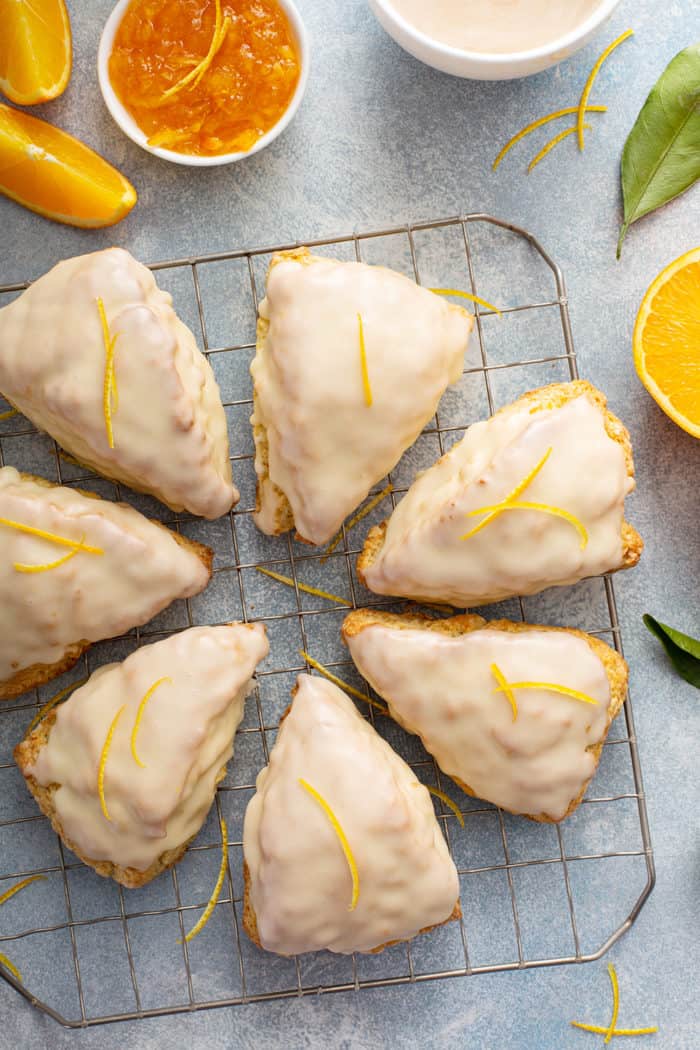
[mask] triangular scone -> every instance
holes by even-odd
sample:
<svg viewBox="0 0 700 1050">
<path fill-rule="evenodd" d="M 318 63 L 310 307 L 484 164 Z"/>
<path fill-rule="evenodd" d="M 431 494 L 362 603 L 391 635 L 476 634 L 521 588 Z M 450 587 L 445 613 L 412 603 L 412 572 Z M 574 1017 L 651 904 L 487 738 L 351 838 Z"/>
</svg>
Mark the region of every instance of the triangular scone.
<svg viewBox="0 0 700 1050">
<path fill-rule="evenodd" d="M 595 772 L 609 727 L 625 700 L 628 672 L 624 658 L 598 639 L 577 630 L 498 621 L 488 622 L 473 614 L 439 620 L 360 609 L 348 615 L 343 626 L 343 637 L 361 674 L 386 701 L 392 716 L 408 731 L 418 734 L 441 768 L 468 793 L 535 820 L 558 822 L 575 810 Z"/>
<path fill-rule="evenodd" d="M 153 495 L 177 511 L 183 510 L 212 519 L 224 515 L 239 498 L 231 479 L 226 418 L 213 372 L 191 333 L 173 311 L 171 294 L 158 289 L 152 273 L 123 249 L 113 248 L 62 261 L 28 288 L 19 298 L 0 310 L 0 391 L 13 405 L 83 463 L 106 476 Z M 114 383 L 108 381 L 112 360 Z"/>
<path fill-rule="evenodd" d="M 357 564 L 361 581 L 376 593 L 447 602 L 463 608 L 493 602 L 515 595 L 531 595 L 548 587 L 572 584 L 585 577 L 636 565 L 643 546 L 640 536 L 624 519 L 624 500 L 635 484 L 630 437 L 621 422 L 606 409 L 606 398 L 586 381 L 552 385 L 530 392 L 489 419 L 471 426 L 462 440 L 415 481 L 389 520 L 371 530 Z"/>
<path fill-rule="evenodd" d="M 57 486 L 7 467 L 0 469 L 0 700 L 13 697 L 52 678 L 71 667 L 90 643 L 121 634 L 145 623 L 176 599 L 190 597 L 202 591 L 210 580 L 212 551 L 148 519 L 129 506 L 111 502 L 71 488 Z"/>
<path fill-rule="evenodd" d="M 332 537 L 346 517 L 395 465 L 434 414 L 447 385 L 459 379 L 472 322 L 472 315 L 390 269 L 318 257 L 303 248 L 275 254 L 269 269 L 265 299 L 260 303 L 256 356 L 250 368 L 254 382 L 254 431 L 258 488 L 255 521 L 264 533 L 275 535 L 295 527 L 301 540 L 320 545 Z"/>
<path fill-rule="evenodd" d="M 323 948 L 342 953 L 375 951 L 460 916 L 458 875 L 437 822 L 430 797 L 410 768 L 361 716 L 343 691 L 319 677 L 299 676 L 293 702 L 282 723 L 267 767 L 261 771 L 245 816 L 243 842 L 245 866 L 244 927 L 254 943 L 285 956 Z"/>
<path fill-rule="evenodd" d="M 137 650 L 122 663 L 101 667 L 60 706 L 51 711 L 15 750 L 16 761 L 40 807 L 64 842 L 90 867 L 128 887 L 141 886 L 178 861 L 204 821 L 233 751 L 233 737 L 241 720 L 254 669 L 269 651 L 263 625 L 232 625 L 192 628 Z"/>
</svg>

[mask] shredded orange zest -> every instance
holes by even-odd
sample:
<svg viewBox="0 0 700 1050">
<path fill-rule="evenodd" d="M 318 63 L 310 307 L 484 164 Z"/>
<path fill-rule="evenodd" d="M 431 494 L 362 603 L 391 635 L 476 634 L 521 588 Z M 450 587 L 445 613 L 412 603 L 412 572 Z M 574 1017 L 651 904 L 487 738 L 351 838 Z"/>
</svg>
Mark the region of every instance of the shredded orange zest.
<svg viewBox="0 0 700 1050">
<path fill-rule="evenodd" d="M 549 141 L 535 156 L 528 166 L 527 170 L 528 174 L 562 141 L 577 131 L 577 127 L 571 127 L 561 132 Z M 586 123 L 581 126 L 587 130 L 591 130 L 591 125 Z"/>
<path fill-rule="evenodd" d="M 505 677 L 495 663 L 490 666 L 491 672 L 498 683 L 499 689 L 493 691 L 500 691 L 504 692 L 511 706 L 513 714 L 513 722 L 517 719 L 518 712 L 516 699 L 512 690 L 513 687 L 509 685 Z"/>
<path fill-rule="evenodd" d="M 114 369 L 114 347 L 116 340 L 116 335 L 111 335 L 102 298 L 97 298 L 96 302 L 102 328 L 103 342 L 105 350 L 105 365 L 103 389 L 103 410 L 109 447 L 114 449 L 114 442 L 112 416 L 112 412 L 116 410 L 118 398 Z M 113 399 L 115 403 L 113 409 L 112 405 Z"/>
<path fill-rule="evenodd" d="M 369 696 L 352 686 L 333 674 L 329 669 L 313 658 L 304 650 L 300 650 L 299 653 L 306 662 L 326 678 L 348 693 L 358 698 L 379 710 L 382 714 L 387 714 L 387 709 Z"/>
<path fill-rule="evenodd" d="M 552 447 L 549 447 L 541 459 L 522 481 L 498 504 L 490 508 L 486 518 L 474 528 L 459 538 L 463 540 L 468 539 L 479 532 L 507 508 L 511 501 L 516 500 L 534 479 L 544 466 L 552 452 Z M 470 511 L 468 516 L 474 516 L 486 511 L 478 510 Z"/>
<path fill-rule="evenodd" d="M 497 307 L 484 299 L 472 294 L 456 289 L 434 288 L 428 289 L 435 294 L 449 296 L 457 296 L 478 304 L 494 312 L 499 316 L 503 316 L 501 310 Z"/>
<path fill-rule="evenodd" d="M 111 822 L 105 799 L 104 790 L 104 783 L 106 763 L 114 734 L 119 720 L 125 709 L 126 705 L 122 705 L 116 713 L 110 726 L 107 735 L 101 754 L 99 762 L 98 775 L 98 791 L 101 809 L 104 816 L 107 821 Z"/>
<path fill-rule="evenodd" d="M 603 52 L 594 65 L 583 89 L 578 107 L 577 128 L 579 150 L 584 150 L 584 117 L 593 84 L 603 64 L 608 57 L 620 44 L 633 35 L 633 29 L 628 29 L 611 43 Z"/>
<path fill-rule="evenodd" d="M 345 527 L 346 533 L 363 519 L 389 494 L 393 491 L 393 487 L 390 482 L 381 492 L 376 495 L 359 511 L 345 523 Z M 341 529 L 332 540 L 320 560 L 322 565 L 337 547 L 342 540 L 343 533 Z"/>
<path fill-rule="evenodd" d="M 343 830 L 332 809 L 320 793 L 303 778 L 299 778 L 299 783 L 312 797 L 320 806 L 329 820 L 338 838 L 349 867 L 352 879 L 352 894 L 348 911 L 354 910 L 357 904 L 359 896 L 359 876 L 356 863 L 348 841 Z"/>
<path fill-rule="evenodd" d="M 226 872 L 228 857 L 227 826 L 222 816 L 220 822 L 222 841 L 222 852 L 220 868 L 215 887 L 202 915 L 193 928 L 186 935 L 183 941 L 189 942 L 200 933 L 209 920 L 219 898 L 223 884 Z M 184 943 L 179 938 L 177 943 Z"/>
<path fill-rule="evenodd" d="M 444 803 L 452 810 L 461 827 L 465 827 L 464 817 L 456 803 L 445 793 L 439 789 L 429 785 L 420 785 L 426 787 L 429 793 L 440 799 Z"/>
<path fill-rule="evenodd" d="M 188 73 L 163 93 L 162 101 L 166 100 L 193 81 L 193 88 L 207 71 L 222 44 L 228 28 L 228 17 L 222 28 L 222 16 L 220 0 L 215 0 L 216 8 L 214 31 L 208 52 L 200 62 Z"/>
<path fill-rule="evenodd" d="M 22 977 L 20 972 L 8 958 L 4 954 L 0 953 L 0 962 L 5 968 L 9 970 L 18 981 L 22 982 Z"/>
<path fill-rule="evenodd" d="M 507 690 L 526 689 L 540 689 L 550 691 L 586 703 L 598 706 L 598 701 L 584 693 L 574 689 L 554 683 L 533 681 L 513 682 L 508 683 L 504 681 L 495 692 L 507 692 Z"/>
<path fill-rule="evenodd" d="M 613 1037 L 624 1036 L 635 1036 L 649 1034 L 653 1034 L 659 1031 L 657 1026 L 652 1026 L 636 1029 L 615 1029 L 611 1032 Z M 592 1025 L 571 1020 L 570 1025 L 577 1028 L 596 1034 L 607 1034 L 609 1030 L 607 1027 Z"/>
<path fill-rule="evenodd" d="M 373 401 L 367 363 L 366 349 L 362 316 L 359 312 L 357 315 L 358 323 L 360 358 L 363 390 L 366 406 L 371 408 Z"/>
<path fill-rule="evenodd" d="M 37 564 L 13 563 L 13 567 L 16 571 L 27 574 L 40 573 L 45 571 L 49 571 L 64 564 L 80 553 L 80 547 L 75 547 L 62 557 L 50 563 Z M 84 542 L 85 536 L 83 535 L 80 542 Z"/>
<path fill-rule="evenodd" d="M 0 525 L 16 529 L 17 531 L 36 536 L 54 543 L 60 546 L 64 546 L 84 552 L 101 555 L 105 552 L 100 548 L 86 544 L 81 541 L 75 541 L 44 530 L 39 529 L 16 521 L 0 517 Z"/>
<path fill-rule="evenodd" d="M 565 108 L 551 113 L 527 125 L 507 142 L 495 159 L 492 166 L 495 171 L 505 156 L 515 144 L 534 131 L 552 121 L 571 114 L 575 114 L 579 112 L 579 106 Z M 607 112 L 607 106 L 603 105 L 595 105 L 591 106 L 586 106 L 586 112 Z"/>
<path fill-rule="evenodd" d="M 297 581 L 296 585 L 300 591 L 324 598 L 334 602 L 346 605 L 350 604 L 347 599 L 313 587 Z M 255 570 L 290 587 L 295 587 L 294 579 L 278 573 L 258 566 Z"/>
<path fill-rule="evenodd" d="M 617 976 L 614 964 L 610 963 L 607 968 L 611 983 L 613 998 L 613 1010 L 611 1020 L 604 1040 L 604 1044 L 609 1044 L 618 1018 L 619 1008 L 619 988 Z"/>
<path fill-rule="evenodd" d="M 46 876 L 38 874 L 26 878 L 13 886 L 0 896 L 0 906 L 2 905 L 17 893 L 35 881 L 46 881 Z"/>
<path fill-rule="evenodd" d="M 17 409 L 11 409 L 0 414 L 0 421 L 3 421 L 13 417 L 20 414 Z"/>
<path fill-rule="evenodd" d="M 76 682 L 72 683 L 61 690 L 44 704 L 30 722 L 25 735 L 28 735 L 43 719 L 55 706 L 69 694 L 84 684 L 88 681 L 88 676 Z"/>
<path fill-rule="evenodd" d="M 134 760 L 140 768 L 145 768 L 145 764 L 140 759 L 136 750 L 136 741 L 145 707 L 147 702 L 160 685 L 166 682 L 172 683 L 172 679 L 168 676 L 163 676 L 151 685 L 141 700 L 137 712 L 131 736 L 131 750 Z"/>
</svg>

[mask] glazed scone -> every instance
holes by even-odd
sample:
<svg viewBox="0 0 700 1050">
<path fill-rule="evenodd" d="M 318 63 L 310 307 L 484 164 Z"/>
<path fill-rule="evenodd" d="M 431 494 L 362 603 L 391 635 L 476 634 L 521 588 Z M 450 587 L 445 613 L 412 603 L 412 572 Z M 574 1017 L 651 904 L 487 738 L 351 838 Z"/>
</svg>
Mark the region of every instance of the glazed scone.
<svg viewBox="0 0 700 1050">
<path fill-rule="evenodd" d="M 71 667 L 91 643 L 121 634 L 145 623 L 176 599 L 190 597 L 204 590 L 211 576 L 212 553 L 208 548 L 147 519 L 131 507 L 19 473 L 10 466 L 0 470 L 0 699 L 8 699 L 47 681 Z"/>
<path fill-rule="evenodd" d="M 600 640 L 577 630 L 498 621 L 488 622 L 473 614 L 435 620 L 418 615 L 398 615 L 380 611 L 358 610 L 350 613 L 343 624 L 342 635 L 361 674 L 386 701 L 393 718 L 409 731 L 418 734 L 443 771 L 467 792 L 509 811 L 539 821 L 558 822 L 576 810 L 597 767 L 605 737 L 626 696 L 628 671 L 624 658 Z"/>
<path fill-rule="evenodd" d="M 432 417 L 447 386 L 460 377 L 473 317 L 468 313 L 388 268 L 316 257 L 303 248 L 274 255 L 268 272 L 266 294 L 259 307 L 256 356 L 250 368 L 254 383 L 254 412 L 251 419 L 256 446 L 257 506 L 254 518 L 261 531 L 273 536 L 295 527 L 301 540 L 322 545 L 336 533 L 345 518 L 395 465 Z M 363 377 L 362 354 L 366 360 L 366 383 Z"/>
<path fill-rule="evenodd" d="M 192 628 L 137 650 L 122 663 L 101 667 L 60 706 L 49 713 L 15 750 L 15 759 L 40 807 L 67 846 L 98 873 L 129 887 L 139 887 L 179 860 L 204 821 L 233 752 L 233 738 L 242 716 L 252 674 L 269 649 L 263 625 L 231 625 Z M 103 765 L 101 760 L 112 725 L 114 729 Z M 100 768 L 104 773 L 100 796 Z"/>
<path fill-rule="evenodd" d="M 583 578 L 636 565 L 643 546 L 640 536 L 624 519 L 624 501 L 635 485 L 630 437 L 621 422 L 607 410 L 605 397 L 586 381 L 550 385 L 528 393 L 487 420 L 471 426 L 463 439 L 431 468 L 416 479 L 388 521 L 370 531 L 357 565 L 362 582 L 376 593 L 445 602 L 463 608 L 539 592 L 547 587 L 572 584 Z"/>
<path fill-rule="evenodd" d="M 213 519 L 225 514 L 239 497 L 231 477 L 226 418 L 213 372 L 191 333 L 173 311 L 171 295 L 158 289 L 152 273 L 123 249 L 113 248 L 61 261 L 0 312 L 0 391 L 14 406 L 84 464 L 107 477 L 153 495 L 172 508 Z M 107 344 L 113 341 L 114 387 L 108 381 Z"/>
<path fill-rule="evenodd" d="M 411 769 L 369 725 L 342 691 L 322 678 L 300 675 L 293 702 L 281 725 L 268 765 L 258 776 L 255 793 L 245 814 L 243 842 L 245 869 L 244 928 L 253 941 L 263 948 L 286 956 L 324 948 L 341 953 L 374 951 L 460 916 L 458 875 L 437 822 L 428 790 L 419 783 Z M 356 874 L 355 879 L 338 833 L 344 835 Z"/>
</svg>

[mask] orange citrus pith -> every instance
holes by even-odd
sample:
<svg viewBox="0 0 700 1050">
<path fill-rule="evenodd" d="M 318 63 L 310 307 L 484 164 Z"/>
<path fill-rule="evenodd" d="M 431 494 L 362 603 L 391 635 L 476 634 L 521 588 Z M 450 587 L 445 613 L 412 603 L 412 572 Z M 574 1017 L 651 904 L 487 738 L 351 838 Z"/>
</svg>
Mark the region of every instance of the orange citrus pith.
<svg viewBox="0 0 700 1050">
<path fill-rule="evenodd" d="M 0 0 L 0 89 L 13 103 L 29 105 L 53 99 L 63 92 L 70 77 L 72 53 L 70 24 L 64 0 Z"/>
<path fill-rule="evenodd" d="M 137 199 L 133 186 L 114 168 L 88 147 L 63 131 L 28 114 L 0 104 L 0 192 L 35 212 L 59 222 L 81 227 L 104 227 L 118 222 L 131 210 Z"/>
<path fill-rule="evenodd" d="M 291 27 L 276 0 L 197 0 L 133 0 L 117 30 L 109 63 L 109 76 L 116 95 L 154 146 L 194 155 L 216 155 L 249 150 L 257 140 L 277 123 L 290 104 L 300 76 L 300 64 Z M 210 51 L 214 52 L 203 73 L 171 92 L 175 85 L 201 64 Z M 223 36 L 217 39 L 217 9 Z"/>
<path fill-rule="evenodd" d="M 637 316 L 633 340 L 635 365 L 641 381 L 667 415 L 690 434 L 700 438 L 700 247 L 672 262 L 656 279 L 647 291 Z"/>
</svg>

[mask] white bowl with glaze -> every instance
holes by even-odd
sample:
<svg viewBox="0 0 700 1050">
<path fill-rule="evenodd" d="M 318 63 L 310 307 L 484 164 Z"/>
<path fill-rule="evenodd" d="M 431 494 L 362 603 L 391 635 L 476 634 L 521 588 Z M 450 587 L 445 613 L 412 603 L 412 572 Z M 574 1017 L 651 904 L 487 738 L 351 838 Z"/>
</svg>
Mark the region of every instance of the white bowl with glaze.
<svg viewBox="0 0 700 1050">
<path fill-rule="evenodd" d="M 118 0 L 106 22 L 100 40 L 97 63 L 99 86 L 106 105 L 112 117 L 123 132 L 134 142 L 149 153 L 177 164 L 199 167 L 209 167 L 234 163 L 260 152 L 283 132 L 293 119 L 300 105 L 307 85 L 309 68 L 309 41 L 307 32 L 295 3 L 290 0 L 275 0 L 287 18 L 293 33 L 301 68 L 298 82 L 290 103 L 278 122 L 254 143 L 249 150 L 207 156 L 187 154 L 149 145 L 147 136 L 121 102 L 113 88 L 109 76 L 109 59 L 113 48 L 114 38 L 131 0 Z"/>
<path fill-rule="evenodd" d="M 602 0 L 598 8 L 573 31 L 547 45 L 535 49 L 510 53 L 473 52 L 451 47 L 428 36 L 417 29 L 396 11 L 390 0 L 369 0 L 370 7 L 383 28 L 406 51 L 433 68 L 459 77 L 480 80 L 503 80 L 519 78 L 538 73 L 566 59 L 585 46 L 597 33 L 612 14 L 621 0 Z"/>
</svg>

